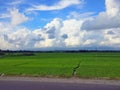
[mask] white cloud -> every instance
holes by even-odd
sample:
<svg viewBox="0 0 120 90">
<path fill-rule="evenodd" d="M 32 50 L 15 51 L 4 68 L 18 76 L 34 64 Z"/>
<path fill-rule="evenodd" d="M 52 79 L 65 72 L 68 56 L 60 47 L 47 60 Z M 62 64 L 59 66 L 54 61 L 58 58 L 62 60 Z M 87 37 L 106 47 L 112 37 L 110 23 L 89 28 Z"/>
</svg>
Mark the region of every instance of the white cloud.
<svg viewBox="0 0 120 90">
<path fill-rule="evenodd" d="M 9 3 L 6 4 L 10 5 L 16 5 L 20 4 L 25 0 L 15 0 Z"/>
<path fill-rule="evenodd" d="M 104 32 L 104 36 L 105 40 L 104 39 L 101 43 L 101 45 L 107 45 L 116 47 L 120 47 L 120 28 L 117 28 L 113 29 L 109 29 Z"/>
<path fill-rule="evenodd" d="M 60 29 L 61 28 L 63 24 L 62 25 L 62 20 L 59 18 L 54 18 L 50 23 L 46 24 L 44 28 L 48 28 L 55 27 L 55 29 Z"/>
<path fill-rule="evenodd" d="M 113 17 L 114 16 L 118 16 L 116 15 L 120 14 L 120 0 L 106 0 L 106 13 L 111 16 Z"/>
<path fill-rule="evenodd" d="M 74 20 L 67 20 L 63 21 L 62 19 L 56 18 L 54 19 L 49 23 L 44 26 L 44 28 L 38 29 L 31 31 L 29 29 L 21 27 L 15 28 L 15 27 L 8 27 L 4 27 L 4 24 L 0 24 L 2 31 L 0 31 L 1 35 L 0 34 L 1 38 L 0 38 L 2 41 L 0 42 L 7 43 L 5 42 L 9 43 L 5 45 L 11 44 L 9 46 L 11 47 L 5 47 L 8 49 L 26 49 L 30 48 L 28 49 L 42 48 L 46 48 L 51 47 L 49 48 L 56 47 L 62 47 L 62 48 L 70 46 L 68 47 L 74 47 L 78 45 L 79 45 L 80 41 L 78 40 L 80 39 L 79 37 L 80 25 L 79 27 L 80 22 L 76 20 L 72 19 Z M 6 31 L 8 33 L 5 33 L 5 29 Z M 0 48 L 3 48 L 2 45 Z M 14 28 L 16 29 L 14 31 Z M 64 39 L 63 37 L 64 35 Z M 51 38 L 52 37 L 54 38 Z"/>
<path fill-rule="evenodd" d="M 4 38 L 0 36 L 0 49 L 4 49 L 5 50 L 9 49 L 13 49 L 14 45 L 12 44 L 11 44 L 5 40 L 4 39 Z"/>
<path fill-rule="evenodd" d="M 96 17 L 96 18 L 91 19 L 84 22 L 82 26 L 82 29 L 87 30 L 100 30 L 101 28 L 101 30 L 105 29 L 116 28 L 120 27 L 120 1 L 118 0 L 106 0 L 106 11 L 104 12 L 99 12 L 101 13 L 97 16 Z"/>
<path fill-rule="evenodd" d="M 54 41 L 50 39 L 46 39 L 46 40 L 38 42 L 35 43 L 34 47 L 37 48 L 46 48 L 53 47 Z"/>
<path fill-rule="evenodd" d="M 8 14 L 2 14 L 1 13 L 0 18 L 10 18 L 10 15 Z"/>
<path fill-rule="evenodd" d="M 92 18 L 93 14 L 96 14 L 93 12 L 81 13 L 80 13 L 73 11 L 74 12 L 70 12 L 70 14 L 66 17 L 69 19 L 73 18 L 76 19 L 80 19 L 89 18 L 91 16 Z"/>
<path fill-rule="evenodd" d="M 84 44 L 85 45 L 90 45 L 96 42 L 96 40 L 94 39 L 89 39 L 85 41 Z"/>
<path fill-rule="evenodd" d="M 56 3 L 51 6 L 43 5 L 33 5 L 33 8 L 26 9 L 29 11 L 38 10 L 60 10 L 68 7 L 72 5 L 80 5 L 82 2 L 82 0 L 60 0 L 60 1 Z"/>
<path fill-rule="evenodd" d="M 28 19 L 28 17 L 27 17 L 23 14 L 18 11 L 20 10 L 13 8 L 15 9 L 10 9 L 11 21 L 12 26 L 13 25 L 17 25 L 27 21 Z"/>
<path fill-rule="evenodd" d="M 85 21 L 81 20 L 71 19 L 64 20 L 57 18 L 56 18 L 44 26 L 44 28 L 36 29 L 32 31 L 26 28 L 22 27 L 17 27 L 19 26 L 14 27 L 9 25 L 6 25 L 2 23 L 0 23 L 0 43 L 3 43 L 0 45 L 0 49 L 10 49 L 14 50 L 18 49 L 18 50 L 22 49 L 32 50 L 36 49 L 56 48 L 56 49 L 63 48 L 61 49 L 68 48 L 73 48 L 88 47 L 103 46 L 120 47 L 120 38 L 119 33 L 120 35 L 120 29 L 118 28 L 117 30 L 111 29 L 107 29 L 103 31 L 99 30 L 101 31 L 96 32 L 95 30 L 91 31 L 87 31 L 83 30 L 80 29 L 82 24 Z M 53 38 L 50 37 L 54 36 L 53 37 Z"/>
</svg>

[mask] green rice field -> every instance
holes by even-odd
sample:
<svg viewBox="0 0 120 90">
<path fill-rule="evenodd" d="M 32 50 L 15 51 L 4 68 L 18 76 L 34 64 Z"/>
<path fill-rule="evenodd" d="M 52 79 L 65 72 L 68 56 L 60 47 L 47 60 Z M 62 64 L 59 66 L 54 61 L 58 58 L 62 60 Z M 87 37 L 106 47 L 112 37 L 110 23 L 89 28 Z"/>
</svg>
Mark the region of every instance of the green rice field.
<svg viewBox="0 0 120 90">
<path fill-rule="evenodd" d="M 31 76 L 50 77 L 72 77 L 73 68 L 77 66 L 80 61 L 80 66 L 76 71 L 76 75 L 74 76 L 81 78 L 101 78 L 116 79 L 120 79 L 120 52 L 97 52 L 73 53 L 68 53 L 60 52 L 58 53 L 34 53 L 36 54 L 32 56 L 8 55 L 7 55 L 0 57 L 0 73 L 4 73 L 4 75 L 9 76 L 9 75 L 16 76 Z"/>
</svg>

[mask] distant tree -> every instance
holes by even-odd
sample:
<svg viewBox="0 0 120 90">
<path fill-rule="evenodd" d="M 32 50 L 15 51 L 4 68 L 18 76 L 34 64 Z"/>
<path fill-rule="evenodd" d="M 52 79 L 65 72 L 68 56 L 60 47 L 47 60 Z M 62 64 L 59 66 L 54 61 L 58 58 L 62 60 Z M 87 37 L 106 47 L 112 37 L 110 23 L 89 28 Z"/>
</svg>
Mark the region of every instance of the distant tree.
<svg viewBox="0 0 120 90">
<path fill-rule="evenodd" d="M 27 56 L 31 56 L 36 55 L 32 52 L 25 52 L 23 53 L 22 54 L 22 55 Z"/>
<path fill-rule="evenodd" d="M 0 57 L 2 54 L 2 56 L 6 54 L 1 50 L 0 51 Z"/>
</svg>

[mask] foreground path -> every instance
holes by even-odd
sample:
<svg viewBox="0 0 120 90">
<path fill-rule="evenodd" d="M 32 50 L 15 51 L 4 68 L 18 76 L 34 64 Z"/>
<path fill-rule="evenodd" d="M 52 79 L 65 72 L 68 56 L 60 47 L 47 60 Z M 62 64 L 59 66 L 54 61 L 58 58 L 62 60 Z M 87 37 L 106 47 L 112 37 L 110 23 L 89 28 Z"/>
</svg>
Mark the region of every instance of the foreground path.
<svg viewBox="0 0 120 90">
<path fill-rule="evenodd" d="M 120 90 L 120 81 L 109 81 L 103 80 L 105 81 L 101 80 L 86 80 L 70 79 L 57 79 L 41 78 L 30 78 L 18 77 L 14 77 L 8 78 L 10 77 L 3 77 L 5 78 L 0 78 L 0 90 Z"/>
</svg>

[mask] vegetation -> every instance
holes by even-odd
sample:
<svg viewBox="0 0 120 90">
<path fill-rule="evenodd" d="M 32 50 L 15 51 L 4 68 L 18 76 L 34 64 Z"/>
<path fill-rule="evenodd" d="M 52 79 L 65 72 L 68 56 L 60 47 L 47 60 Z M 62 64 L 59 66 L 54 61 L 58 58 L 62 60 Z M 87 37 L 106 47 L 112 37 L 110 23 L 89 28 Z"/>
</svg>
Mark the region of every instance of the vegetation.
<svg viewBox="0 0 120 90">
<path fill-rule="evenodd" d="M 12 75 L 29 76 L 33 76 L 58 77 L 72 77 L 73 70 L 75 69 L 75 73 L 76 72 L 74 76 L 82 78 L 107 78 L 111 79 L 112 78 L 117 79 L 115 78 L 120 78 L 120 52 L 92 52 L 78 53 L 74 52 L 74 53 L 59 52 L 56 52 L 52 53 L 34 53 L 34 55 L 19 55 L 19 53 L 9 54 L 7 54 L 0 58 L 0 73 L 4 73 L 4 75 Z M 77 68 L 78 67 L 80 68 Z"/>
</svg>

